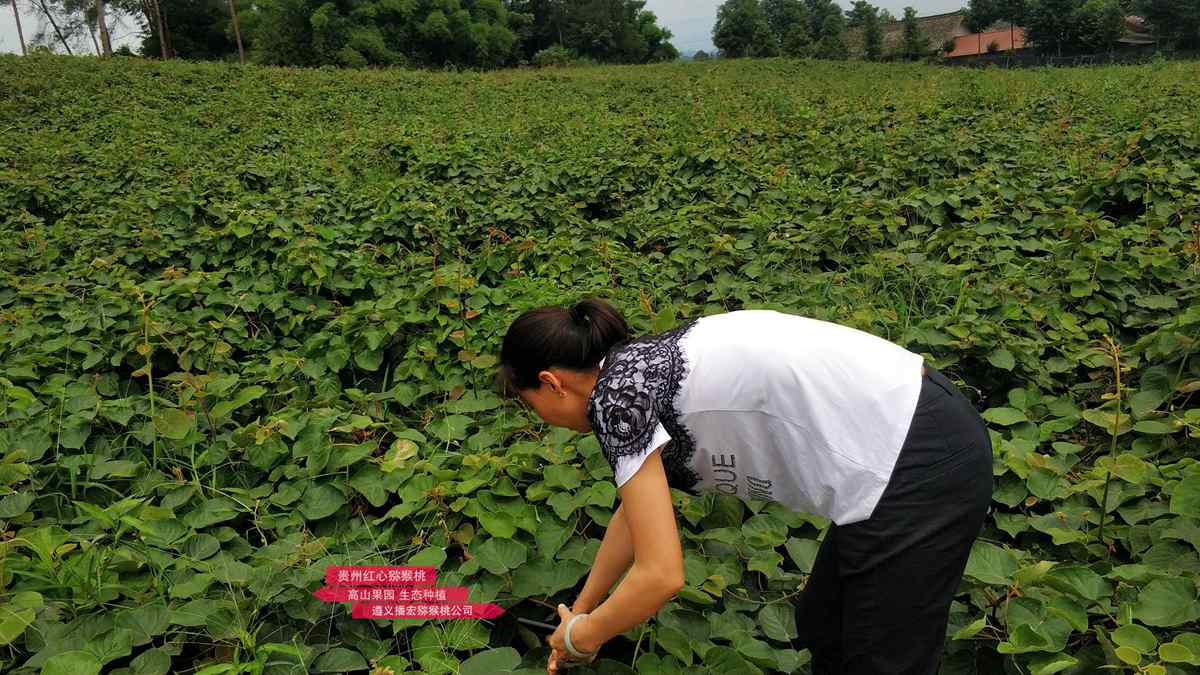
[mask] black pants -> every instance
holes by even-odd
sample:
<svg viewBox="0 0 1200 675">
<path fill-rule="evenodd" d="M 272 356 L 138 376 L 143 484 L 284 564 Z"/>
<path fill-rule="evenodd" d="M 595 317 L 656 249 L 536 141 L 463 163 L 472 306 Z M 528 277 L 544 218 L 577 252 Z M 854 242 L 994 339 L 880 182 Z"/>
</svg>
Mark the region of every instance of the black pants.
<svg viewBox="0 0 1200 675">
<path fill-rule="evenodd" d="M 941 373 L 928 366 L 913 420 L 887 487 L 870 519 L 843 526 L 831 525 L 819 549 L 810 578 L 797 603 L 798 645 L 812 650 L 814 675 L 840 674 L 849 675 L 881 674 L 934 675 L 943 651 L 950 603 L 960 584 L 968 556 L 988 511 L 993 488 L 992 449 L 984 421 L 969 400 Z"/>
</svg>

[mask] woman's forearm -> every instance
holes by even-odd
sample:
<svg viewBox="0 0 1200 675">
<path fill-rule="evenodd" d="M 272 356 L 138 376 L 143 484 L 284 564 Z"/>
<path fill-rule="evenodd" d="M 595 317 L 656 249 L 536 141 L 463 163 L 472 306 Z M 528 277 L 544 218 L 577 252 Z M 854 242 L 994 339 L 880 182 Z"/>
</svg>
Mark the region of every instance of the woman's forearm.
<svg viewBox="0 0 1200 675">
<path fill-rule="evenodd" d="M 627 574 L 609 598 L 590 611 L 575 641 L 579 643 L 578 649 L 591 652 L 612 638 L 640 625 L 660 610 L 665 603 L 675 596 L 683 582 L 662 570 L 641 565 L 635 560 Z"/>
<path fill-rule="evenodd" d="M 572 607 L 574 612 L 588 612 L 600 604 L 609 591 L 617 581 L 630 567 L 634 558 L 633 544 L 624 513 L 623 504 L 618 506 L 607 527 L 591 570 L 583 588 Z"/>
</svg>

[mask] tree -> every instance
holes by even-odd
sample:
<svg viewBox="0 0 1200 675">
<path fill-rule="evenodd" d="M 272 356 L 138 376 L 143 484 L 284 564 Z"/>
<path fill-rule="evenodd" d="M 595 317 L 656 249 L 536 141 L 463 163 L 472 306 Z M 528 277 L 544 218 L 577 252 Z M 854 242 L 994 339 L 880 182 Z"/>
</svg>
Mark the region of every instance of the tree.
<svg viewBox="0 0 1200 675">
<path fill-rule="evenodd" d="M 714 44 L 720 51 L 721 56 L 734 58 L 746 56 L 772 56 L 778 53 L 777 45 L 761 6 L 757 0 L 727 0 L 719 6 L 712 34 Z"/>
<path fill-rule="evenodd" d="M 917 17 L 916 10 L 910 6 L 904 8 L 904 15 L 902 21 L 902 37 L 901 50 L 906 59 L 913 60 L 918 59 L 929 50 L 929 39 L 921 32 Z"/>
<path fill-rule="evenodd" d="M 642 39 L 645 45 L 645 55 L 638 60 L 642 62 L 651 61 L 667 61 L 679 58 L 679 53 L 669 40 L 673 37 L 672 32 L 666 28 L 658 25 L 656 16 L 652 11 L 644 10 L 637 15 L 637 21 Z"/>
<path fill-rule="evenodd" d="M 809 56 L 812 50 L 812 41 L 808 33 L 808 29 L 807 22 L 799 22 L 791 26 L 784 38 L 781 45 L 781 49 L 782 53 L 788 56 L 797 58 L 802 57 Z"/>
<path fill-rule="evenodd" d="M 16 0 L 11 0 L 11 4 L 23 56 L 27 55 L 27 50 L 20 19 L 20 15 Z"/>
<path fill-rule="evenodd" d="M 1078 12 L 1079 38 L 1081 45 L 1087 48 L 1111 50 L 1119 38 L 1125 33 L 1125 13 L 1117 0 L 1086 0 Z"/>
<path fill-rule="evenodd" d="M 239 58 L 239 62 L 244 65 L 246 61 L 245 55 L 239 27 L 238 18 L 235 4 L 235 0 L 228 0 L 230 13 L 232 20 Z"/>
<path fill-rule="evenodd" d="M 1057 52 L 1060 56 L 1063 52 L 1090 52 L 1099 49 L 1111 49 L 1113 44 L 1124 32 L 1124 12 L 1117 0 L 1032 0 L 1027 7 L 1025 29 L 1027 39 L 1040 50 Z"/>
<path fill-rule="evenodd" d="M 804 22 L 808 20 L 806 7 L 801 0 L 762 0 L 761 5 L 763 13 L 772 32 L 781 42 L 788 33 L 792 26 L 799 22 Z"/>
<path fill-rule="evenodd" d="M 708 53 L 703 50 L 699 50 L 693 54 L 692 59 L 696 61 L 707 60 L 711 58 Z"/>
<path fill-rule="evenodd" d="M 210 60 L 221 59 L 236 52 L 236 44 L 226 31 L 231 19 L 225 0 L 158 0 L 152 5 L 147 5 L 145 9 L 149 13 L 144 24 L 143 39 L 140 49 L 141 55 L 149 57 L 161 54 L 164 59 L 173 56 L 194 60 Z M 165 45 L 161 42 L 164 31 L 158 24 L 159 12 L 165 17 L 169 16 L 172 29 L 170 38 Z M 165 46 L 168 53 L 163 55 Z"/>
<path fill-rule="evenodd" d="M 845 11 L 846 23 L 847 28 L 853 28 L 863 26 L 868 15 L 877 15 L 878 10 L 866 0 L 854 0 L 851 9 Z"/>
<path fill-rule="evenodd" d="M 835 60 L 843 60 L 848 57 L 849 52 L 844 40 L 844 21 L 842 13 L 839 11 L 826 14 L 821 31 L 821 37 L 814 49 L 816 58 Z"/>
<path fill-rule="evenodd" d="M 672 36 L 669 30 L 659 25 L 656 16 L 644 8 L 645 0 L 508 0 L 505 4 L 509 17 L 510 28 L 517 37 L 516 50 L 526 59 L 556 43 L 574 51 L 580 56 L 602 62 L 637 63 L 678 58 L 678 53 L 669 41 Z"/>
<path fill-rule="evenodd" d="M 863 56 L 868 60 L 878 60 L 882 54 L 882 34 L 879 8 L 871 4 L 866 0 L 855 0 L 851 9 L 845 12 L 846 22 L 847 27 L 860 28 L 863 41 Z"/>
<path fill-rule="evenodd" d="M 862 29 L 863 27 L 864 55 L 867 60 L 879 60 L 882 55 L 882 32 L 879 19 L 873 6 L 872 11 L 866 14 L 863 20 Z"/>
<path fill-rule="evenodd" d="M 811 45 L 810 24 L 807 8 L 801 0 L 763 0 L 762 7 L 768 24 L 783 54 L 795 57 L 807 55 Z"/>
<path fill-rule="evenodd" d="M 1041 50 L 1052 50 L 1061 55 L 1064 48 L 1069 49 L 1075 41 L 1075 12 L 1080 0 L 1035 0 L 1029 4 L 1025 26 L 1026 38 Z"/>
<path fill-rule="evenodd" d="M 1163 41 L 1178 48 L 1193 48 L 1200 47 L 1200 0 L 1134 0 L 1136 10 Z"/>
<path fill-rule="evenodd" d="M 970 0 L 966 12 L 966 21 L 968 28 L 977 33 L 982 31 L 998 21 L 1004 21 L 1009 24 L 1010 36 L 1010 50 L 1015 48 L 1015 26 L 1025 24 L 1028 17 L 1028 4 L 1026 0 Z"/>
<path fill-rule="evenodd" d="M 111 57 L 112 53 L 111 42 L 105 17 L 105 0 L 95 0 L 95 11 L 96 23 L 99 28 L 100 36 L 101 56 L 106 57 Z"/>
<path fill-rule="evenodd" d="M 819 43 L 824 36 L 824 29 L 828 16 L 832 14 L 838 14 L 838 19 L 836 24 L 844 30 L 845 24 L 843 12 L 840 6 L 833 0 L 804 0 L 809 20 L 809 33 L 813 41 Z"/>
</svg>

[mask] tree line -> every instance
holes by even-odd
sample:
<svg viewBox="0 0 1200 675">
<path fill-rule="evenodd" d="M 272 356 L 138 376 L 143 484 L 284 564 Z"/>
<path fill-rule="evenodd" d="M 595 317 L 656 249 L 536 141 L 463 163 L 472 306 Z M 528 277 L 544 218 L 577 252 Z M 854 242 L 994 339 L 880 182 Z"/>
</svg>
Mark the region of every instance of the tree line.
<svg viewBox="0 0 1200 675">
<path fill-rule="evenodd" d="M 952 49 L 951 40 L 936 45 L 921 29 L 916 10 L 907 6 L 900 20 L 866 0 L 854 0 L 850 9 L 844 10 L 832 0 L 726 0 L 719 6 L 712 36 L 721 57 L 762 57 L 778 55 L 840 60 L 854 56 L 868 60 L 893 59 L 918 59 Z M 1108 51 L 1126 31 L 1126 15 L 1141 16 L 1164 44 L 1180 48 L 1200 48 L 1200 0 L 971 0 L 964 11 L 967 28 L 978 33 L 999 22 L 1006 22 L 1012 31 L 1022 26 L 1027 42 L 1041 51 L 1071 52 Z M 884 29 L 899 30 L 898 37 L 885 54 Z M 701 59 L 710 55 L 698 53 Z"/>
<path fill-rule="evenodd" d="M 884 59 L 883 27 L 898 21 L 888 10 L 879 8 L 866 0 L 855 0 L 849 10 L 843 10 L 834 0 L 727 0 L 719 6 L 712 40 L 722 56 L 783 56 L 835 59 L 850 58 L 852 50 L 847 38 L 852 30 L 860 35 L 858 55 L 869 60 Z M 926 51 L 928 41 L 920 33 L 915 9 L 907 6 L 900 22 L 903 27 L 903 37 L 889 57 L 918 58 Z"/>
<path fill-rule="evenodd" d="M 1060 54 L 1108 51 L 1126 31 L 1125 16 L 1140 16 L 1162 44 L 1178 48 L 1189 49 L 1200 47 L 1200 0 L 970 0 L 966 12 L 969 26 L 975 31 L 1001 20 L 1024 28 L 1027 41 L 1041 50 Z"/>
<path fill-rule="evenodd" d="M 670 42 L 672 35 L 645 6 L 645 0 L 238 0 L 134 0 L 24 0 L 55 29 L 40 38 L 43 43 L 55 42 L 71 53 L 71 44 L 104 25 L 106 12 L 134 20 L 142 33 L 141 56 L 203 60 L 236 59 L 270 65 L 297 66 L 357 66 L 390 65 L 493 68 L 516 65 L 522 62 L 558 63 L 582 60 L 606 63 L 640 63 L 676 59 L 679 54 Z M 112 49 L 97 43 L 95 52 L 108 55 Z"/>
</svg>

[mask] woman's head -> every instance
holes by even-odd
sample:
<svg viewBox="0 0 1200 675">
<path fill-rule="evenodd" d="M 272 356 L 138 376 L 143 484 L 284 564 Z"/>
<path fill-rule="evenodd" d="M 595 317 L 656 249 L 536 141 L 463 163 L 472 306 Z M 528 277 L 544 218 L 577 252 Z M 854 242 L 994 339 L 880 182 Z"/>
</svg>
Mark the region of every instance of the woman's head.
<svg viewBox="0 0 1200 675">
<path fill-rule="evenodd" d="M 507 395 L 519 397 L 532 407 L 539 416 L 549 424 L 584 432 L 590 429 L 586 414 L 588 398 L 595 383 L 599 363 L 612 347 L 629 339 L 629 328 L 619 311 L 603 300 L 592 297 L 569 307 L 547 306 L 525 312 L 512 323 L 503 341 L 496 381 L 499 389 Z"/>
</svg>

